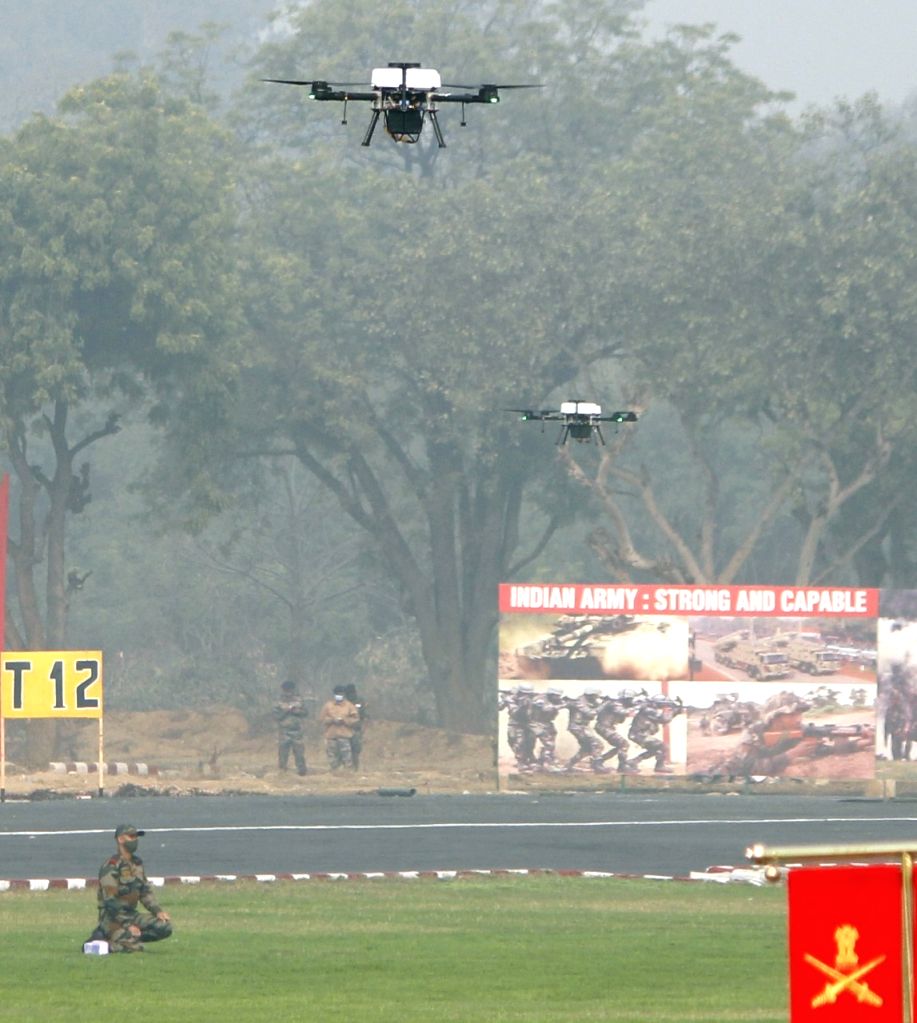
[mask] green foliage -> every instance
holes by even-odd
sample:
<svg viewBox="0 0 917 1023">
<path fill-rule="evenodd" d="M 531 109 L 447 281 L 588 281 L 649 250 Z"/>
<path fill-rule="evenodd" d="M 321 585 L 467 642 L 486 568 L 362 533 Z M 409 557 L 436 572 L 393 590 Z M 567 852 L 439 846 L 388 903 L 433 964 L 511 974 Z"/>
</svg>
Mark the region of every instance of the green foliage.
<svg viewBox="0 0 917 1023">
<path fill-rule="evenodd" d="M 631 1023 L 678 1020 L 718 1023 L 743 1019 L 774 1023 L 786 1015 L 783 892 L 629 881 L 545 878 L 526 879 L 251 885 L 166 890 L 164 901 L 176 924 L 174 937 L 135 956 L 82 957 L 77 949 L 94 916 L 94 903 L 86 893 L 6 894 L 0 896 L 0 919 L 5 934 L 16 935 L 8 951 L 3 1010 L 11 1023 L 36 1018 L 77 1023 L 120 1011 L 127 992 L 148 986 L 155 990 L 155 1014 L 166 1023 L 230 1018 L 240 1021 L 320 1019 L 330 1015 L 376 1023 L 384 1021 L 520 1021 L 611 1020 Z"/>
<path fill-rule="evenodd" d="M 12 415 L 36 411 L 49 401 L 81 399 L 86 393 L 87 373 L 135 368 L 154 376 L 206 362 L 206 346 L 227 332 L 233 266 L 220 247 L 232 225 L 232 182 L 227 174 L 228 142 L 196 109 L 165 97 L 152 77 L 117 75 L 71 92 L 61 103 L 61 119 L 36 118 L 3 146 L 0 179 L 2 197 L 0 292 L 3 310 L 2 365 L 7 407 Z"/>
</svg>

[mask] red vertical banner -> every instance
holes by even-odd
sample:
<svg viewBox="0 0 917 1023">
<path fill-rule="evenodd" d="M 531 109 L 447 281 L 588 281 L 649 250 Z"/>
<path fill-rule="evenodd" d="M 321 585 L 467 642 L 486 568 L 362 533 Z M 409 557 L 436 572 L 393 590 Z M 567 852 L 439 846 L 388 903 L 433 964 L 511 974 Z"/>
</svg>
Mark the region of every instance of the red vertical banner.
<svg viewBox="0 0 917 1023">
<path fill-rule="evenodd" d="M 9 474 L 3 474 L 0 484 L 0 651 L 4 651 L 5 632 L 4 628 L 5 624 L 6 567 L 7 551 L 8 509 L 9 487 Z"/>
<path fill-rule="evenodd" d="M 902 873 L 899 865 L 809 867 L 791 870 L 788 875 L 789 929 L 790 1023 L 850 1023 L 864 1021 L 899 1023 L 903 1019 Z"/>
</svg>

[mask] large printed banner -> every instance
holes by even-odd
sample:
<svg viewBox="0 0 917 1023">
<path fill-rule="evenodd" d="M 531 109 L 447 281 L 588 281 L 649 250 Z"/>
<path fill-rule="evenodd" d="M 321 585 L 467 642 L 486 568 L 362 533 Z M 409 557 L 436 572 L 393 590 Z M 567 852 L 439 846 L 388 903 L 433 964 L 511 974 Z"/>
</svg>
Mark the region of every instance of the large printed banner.
<svg viewBox="0 0 917 1023">
<path fill-rule="evenodd" d="M 917 591 L 881 591 L 869 588 L 813 587 L 538 584 L 500 585 L 499 696 L 499 768 L 502 780 L 529 774 L 531 783 L 554 787 L 572 774 L 582 783 L 603 784 L 610 773 L 653 775 L 680 774 L 700 779 L 735 778 L 862 779 L 917 771 Z"/>
<path fill-rule="evenodd" d="M 899 865 L 882 864 L 876 865 L 812 867 L 791 870 L 788 875 L 790 1012 L 791 1023 L 869 1020 L 879 1023 L 898 1023 L 903 1017 L 902 871 Z"/>
</svg>

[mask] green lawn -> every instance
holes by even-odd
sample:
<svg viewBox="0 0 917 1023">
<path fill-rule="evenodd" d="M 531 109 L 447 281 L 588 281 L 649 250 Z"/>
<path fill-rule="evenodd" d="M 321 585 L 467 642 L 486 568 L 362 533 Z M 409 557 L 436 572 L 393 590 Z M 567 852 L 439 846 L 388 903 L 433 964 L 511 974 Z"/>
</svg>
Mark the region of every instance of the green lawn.
<svg viewBox="0 0 917 1023">
<path fill-rule="evenodd" d="M 630 1021 L 634 1023 L 778 1021 L 786 1020 L 785 891 L 743 886 L 541 876 L 479 879 L 209 884 L 165 888 L 160 895 L 176 926 L 174 937 L 137 955 L 82 956 L 78 946 L 94 924 L 94 892 L 0 893 L 0 1019 L 5 1023 L 91 1023 L 123 1016 L 166 1023 L 276 1023 L 332 1020 L 359 1023 L 494 1023 L 498 1021 Z"/>
</svg>

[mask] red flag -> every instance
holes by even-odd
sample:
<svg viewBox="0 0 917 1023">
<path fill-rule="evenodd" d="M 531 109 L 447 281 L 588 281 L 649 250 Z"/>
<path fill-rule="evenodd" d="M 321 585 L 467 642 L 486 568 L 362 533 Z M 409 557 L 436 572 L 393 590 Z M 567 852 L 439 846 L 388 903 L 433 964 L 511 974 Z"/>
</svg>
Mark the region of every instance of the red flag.
<svg viewBox="0 0 917 1023">
<path fill-rule="evenodd" d="M 790 1023 L 849 1023 L 862 1020 L 874 1023 L 901 1023 L 903 1004 L 902 981 L 902 883 L 900 866 L 883 864 L 866 866 L 834 866 L 793 869 L 788 873 L 789 927 Z"/>
<path fill-rule="evenodd" d="M 4 650 L 5 605 L 8 513 L 9 474 L 4 474 L 0 483 L 0 651 Z"/>
</svg>

